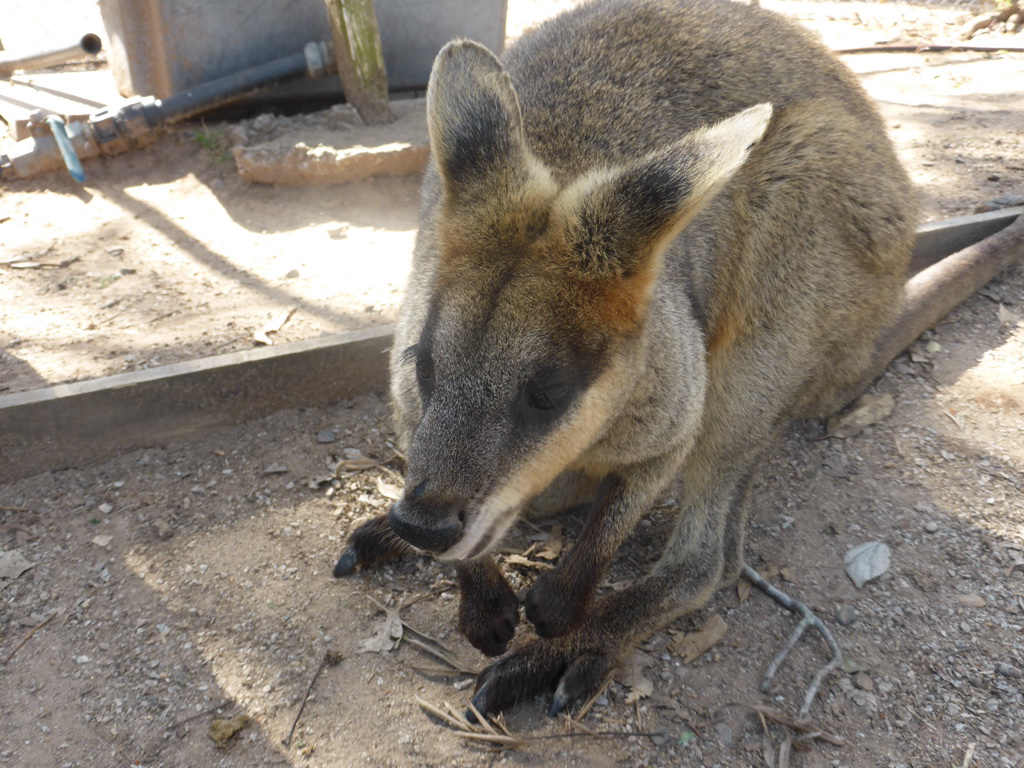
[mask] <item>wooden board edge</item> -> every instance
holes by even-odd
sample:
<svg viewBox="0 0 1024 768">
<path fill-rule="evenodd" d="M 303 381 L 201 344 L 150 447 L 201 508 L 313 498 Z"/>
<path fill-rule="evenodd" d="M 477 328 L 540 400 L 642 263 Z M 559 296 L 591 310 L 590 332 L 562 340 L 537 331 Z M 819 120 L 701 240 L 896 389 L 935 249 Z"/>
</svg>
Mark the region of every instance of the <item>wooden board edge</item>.
<svg viewBox="0 0 1024 768">
<path fill-rule="evenodd" d="M 0 483 L 43 472 L 85 465 L 122 453 L 187 437 L 206 430 L 264 416 L 289 407 L 318 407 L 370 392 L 387 390 L 387 356 L 394 328 L 387 326 L 196 360 L 140 371 L 0 396 Z M 912 273 L 1005 227 L 1024 211 L 1024 206 L 926 224 L 919 228 Z"/>
<path fill-rule="evenodd" d="M 229 354 L 31 391 L 0 396 L 0 483 L 47 471 L 80 466 L 139 448 L 163 444 L 214 428 L 264 416 L 284 408 L 323 406 L 369 392 L 385 392 L 388 378 L 388 356 L 393 329 L 389 326 Z"/>
</svg>

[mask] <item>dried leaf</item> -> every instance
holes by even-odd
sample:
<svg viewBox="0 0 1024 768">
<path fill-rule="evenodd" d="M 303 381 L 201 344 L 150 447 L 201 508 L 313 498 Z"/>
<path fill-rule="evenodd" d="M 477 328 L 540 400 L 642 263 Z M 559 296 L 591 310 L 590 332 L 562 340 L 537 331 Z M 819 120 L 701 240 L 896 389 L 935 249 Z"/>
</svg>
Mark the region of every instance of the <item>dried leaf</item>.
<svg viewBox="0 0 1024 768">
<path fill-rule="evenodd" d="M 365 457 L 356 459 L 346 459 L 341 461 L 335 466 L 335 475 L 339 477 L 341 472 L 350 472 L 361 471 L 374 468 L 379 466 L 379 462 L 370 458 Z"/>
<path fill-rule="evenodd" d="M 227 741 L 250 722 L 250 718 L 245 715 L 240 715 L 229 719 L 214 719 L 211 723 L 208 730 L 208 735 L 215 743 L 219 747 L 224 746 Z"/>
<path fill-rule="evenodd" d="M 378 492 L 383 497 L 396 501 L 401 499 L 403 492 L 401 487 L 394 483 L 389 482 L 382 479 L 378 478 L 376 483 Z"/>
<path fill-rule="evenodd" d="M 752 583 L 744 579 L 739 579 L 737 582 L 737 594 L 739 603 L 741 604 L 747 600 L 752 589 Z"/>
<path fill-rule="evenodd" d="M 882 542 L 876 541 L 862 544 L 849 550 L 844 557 L 847 574 L 858 588 L 862 588 L 866 583 L 882 575 L 890 568 L 890 551 L 888 546 Z"/>
<path fill-rule="evenodd" d="M 727 629 L 727 624 L 719 614 L 713 614 L 699 630 L 686 633 L 672 643 L 671 650 L 682 657 L 684 663 L 691 663 L 720 640 L 724 635 Z"/>
<path fill-rule="evenodd" d="M 826 437 L 848 438 L 860 433 L 863 429 L 886 418 L 893 412 L 895 405 L 894 399 L 891 394 L 884 393 L 875 395 L 869 394 L 864 395 L 857 399 L 849 411 L 844 414 L 832 417 L 827 421 Z"/>
<path fill-rule="evenodd" d="M 647 655 L 638 650 L 634 650 L 630 657 L 623 664 L 620 676 L 620 681 L 631 690 L 626 695 L 626 703 L 631 704 L 649 696 L 653 693 L 654 687 L 653 681 L 644 676 L 643 668 L 650 659 Z"/>
<path fill-rule="evenodd" d="M 33 564 L 28 561 L 17 549 L 0 553 L 0 579 L 16 579 L 23 573 L 33 567 Z"/>
<path fill-rule="evenodd" d="M 563 530 L 561 525 L 555 525 L 550 532 L 544 545 L 536 554 L 537 557 L 546 560 L 552 560 L 557 559 L 563 548 L 564 543 L 563 538 Z"/>
<path fill-rule="evenodd" d="M 358 649 L 359 653 L 379 653 L 392 650 L 396 647 L 403 637 L 403 624 L 399 616 L 400 604 L 393 608 L 382 608 L 385 612 L 385 618 L 374 625 L 373 634 L 361 642 Z"/>
<path fill-rule="evenodd" d="M 956 412 L 951 409 L 943 409 L 943 413 L 953 421 L 959 429 L 960 431 L 964 431 L 964 423 L 962 419 Z"/>
<path fill-rule="evenodd" d="M 865 672 L 872 670 L 874 666 L 869 660 L 865 660 L 847 657 L 841 661 L 840 669 L 848 674 L 855 674 Z"/>
<path fill-rule="evenodd" d="M 1005 305 L 999 302 L 997 313 L 1000 324 L 1017 325 L 1024 324 L 1024 319 L 1007 309 Z"/>
<path fill-rule="evenodd" d="M 516 565 L 541 570 L 550 570 L 555 567 L 552 563 L 534 561 L 516 554 L 510 554 L 505 557 L 505 562 L 511 565 Z"/>
<path fill-rule="evenodd" d="M 270 333 L 275 333 L 281 329 L 295 311 L 297 307 L 290 307 L 274 314 L 259 330 L 254 333 L 254 340 L 258 343 L 266 345 L 272 345 L 273 341 L 269 336 Z"/>
</svg>

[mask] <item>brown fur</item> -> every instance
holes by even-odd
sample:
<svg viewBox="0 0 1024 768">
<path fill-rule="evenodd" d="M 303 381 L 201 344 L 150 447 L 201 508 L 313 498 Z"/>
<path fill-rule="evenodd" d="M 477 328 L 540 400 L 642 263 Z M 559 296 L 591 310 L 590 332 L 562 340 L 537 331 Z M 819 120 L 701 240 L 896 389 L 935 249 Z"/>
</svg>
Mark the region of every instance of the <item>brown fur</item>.
<svg viewBox="0 0 1024 768">
<path fill-rule="evenodd" d="M 743 558 L 744 503 L 757 464 L 786 420 L 828 413 L 862 373 L 877 334 L 898 308 L 914 229 L 914 193 L 889 144 L 881 121 L 853 78 L 812 36 L 769 12 L 722 0 L 599 0 L 576 9 L 524 36 L 501 62 L 474 43 L 453 42 L 438 57 L 427 98 L 434 161 L 427 174 L 414 266 L 392 356 L 392 390 L 398 434 L 409 459 L 405 496 L 388 515 L 396 533 L 460 564 L 461 627 L 482 651 L 499 653 L 511 621 L 507 587 L 486 554 L 525 509 L 593 500 L 584 533 L 555 569 L 539 578 L 527 598 L 527 615 L 540 637 L 523 639 L 480 677 L 477 705 L 492 711 L 557 683 L 554 709 L 588 690 L 629 646 L 666 622 L 703 604 L 719 584 L 735 578 Z M 678 523 L 659 560 L 627 590 L 597 599 L 597 587 L 620 546 L 669 482 L 683 477 Z"/>
</svg>

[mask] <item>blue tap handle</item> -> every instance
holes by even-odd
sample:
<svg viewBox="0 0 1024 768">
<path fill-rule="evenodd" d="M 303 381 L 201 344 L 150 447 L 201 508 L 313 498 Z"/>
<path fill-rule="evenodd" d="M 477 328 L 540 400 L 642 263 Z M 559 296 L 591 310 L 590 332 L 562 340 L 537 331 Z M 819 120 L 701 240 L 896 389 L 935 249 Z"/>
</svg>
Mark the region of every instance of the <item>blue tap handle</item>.
<svg viewBox="0 0 1024 768">
<path fill-rule="evenodd" d="M 80 183 L 85 182 L 85 175 L 79 158 L 67 134 L 64 120 L 56 115 L 49 115 L 46 119 L 68 172 L 72 178 Z"/>
</svg>

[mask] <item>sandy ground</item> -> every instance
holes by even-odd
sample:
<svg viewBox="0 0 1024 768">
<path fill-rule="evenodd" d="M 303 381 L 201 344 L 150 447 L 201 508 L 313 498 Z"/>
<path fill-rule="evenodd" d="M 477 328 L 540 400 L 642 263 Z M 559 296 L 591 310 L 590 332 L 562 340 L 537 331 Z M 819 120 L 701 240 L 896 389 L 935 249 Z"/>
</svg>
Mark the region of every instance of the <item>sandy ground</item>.
<svg viewBox="0 0 1024 768">
<path fill-rule="evenodd" d="M 753 702 L 794 715 L 805 683 L 826 657 L 817 639 L 802 642 L 767 696 L 758 692 L 760 676 L 795 621 L 756 592 L 742 603 L 732 590 L 652 638 L 578 725 L 548 719 L 537 701 L 507 713 L 506 725 L 525 740 L 517 750 L 495 754 L 421 712 L 413 696 L 462 709 L 470 680 L 405 641 L 390 651 L 378 624 L 394 614 L 445 644 L 470 668 L 484 661 L 453 630 L 455 589 L 448 569 L 415 557 L 340 581 L 329 573 L 353 524 L 386 508 L 399 480 L 384 402 L 372 395 L 330 408 L 294 411 L 77 470 L 47 473 L 0 487 L 0 546 L 33 566 L 0 582 L 0 766 L 776 765 L 788 731 L 754 715 Z M 1024 270 L 1019 264 L 948 318 L 876 385 L 898 402 L 890 418 L 847 441 L 819 441 L 820 424 L 798 425 L 787 434 L 755 493 L 747 558 L 828 620 L 853 663 L 828 681 L 812 711 L 815 726 L 845 743 L 796 742 L 791 766 L 1024 766 L 1024 488 Z M 148 151 L 92 163 L 84 192 L 58 176 L 11 184 L 0 197 L 0 260 L 17 257 L 51 266 L 0 270 L 0 387 L 11 392 L 251 347 L 253 333 L 279 310 L 296 309 L 277 336 L 283 342 L 390 321 L 400 300 L 415 224 L 417 179 L 390 179 L 317 190 L 252 186 L 239 181 L 219 139 L 230 125 L 176 129 Z M 880 105 L 932 220 L 963 214 L 996 197 L 1024 194 L 1024 55 L 959 53 L 846 55 Z M 965 15 L 954 10 L 868 4 L 772 3 L 813 26 L 834 46 L 949 39 Z M 674 507 L 671 490 L 618 562 L 607 586 L 636 575 L 663 539 Z M 890 545 L 893 563 L 882 578 L 858 590 L 842 571 L 847 549 L 875 539 Z M 729 626 L 721 642 L 694 662 L 684 664 L 674 642 L 717 612 Z M 562 525 L 570 543 L 582 524 L 572 517 L 515 530 L 509 548 L 520 554 Z M 251 717 L 246 727 L 219 748 L 207 734 L 215 717 Z M 513 34 L 550 7 L 520 0 L 509 9 Z M 381 462 L 371 469 L 334 475 L 334 466 L 357 451 Z M 333 662 L 320 673 L 289 746 L 285 740 L 315 672 L 327 653 Z M 517 587 L 529 585 L 537 570 L 511 560 L 504 567 Z"/>
</svg>

